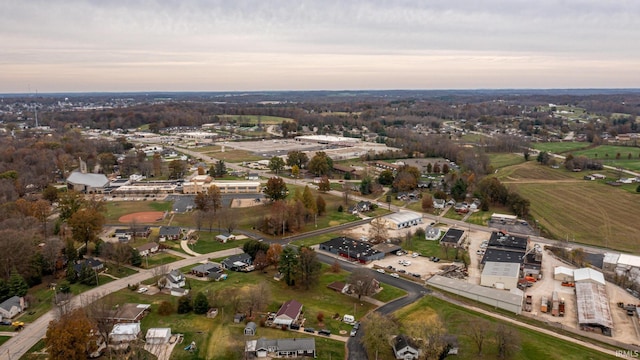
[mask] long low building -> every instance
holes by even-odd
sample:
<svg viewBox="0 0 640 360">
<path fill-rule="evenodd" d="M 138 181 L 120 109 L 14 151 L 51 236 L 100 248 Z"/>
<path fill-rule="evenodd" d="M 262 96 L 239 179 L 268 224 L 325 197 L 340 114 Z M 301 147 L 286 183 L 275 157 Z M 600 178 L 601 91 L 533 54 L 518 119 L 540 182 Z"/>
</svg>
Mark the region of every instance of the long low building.
<svg viewBox="0 0 640 360">
<path fill-rule="evenodd" d="M 245 193 L 256 194 L 261 193 L 262 189 L 260 182 L 254 181 L 216 181 L 207 183 L 193 182 L 187 182 L 183 183 L 183 194 L 195 194 L 207 191 L 209 187 L 214 186 L 214 185 L 219 189 L 221 194 L 241 194 Z"/>
<path fill-rule="evenodd" d="M 393 229 L 400 229 L 417 225 L 422 223 L 422 214 L 410 211 L 401 211 L 394 213 L 390 214 L 383 217 L 386 223 L 388 228 Z"/>
<path fill-rule="evenodd" d="M 605 285 L 600 284 L 596 282 L 582 281 L 575 284 L 578 323 L 581 329 L 586 330 L 591 330 L 595 328 L 600 329 L 605 336 L 612 336 L 613 322 Z"/>
<path fill-rule="evenodd" d="M 367 263 L 371 261 L 383 259 L 385 255 L 384 253 L 376 249 L 374 245 L 370 243 L 357 240 L 342 236 L 344 237 L 337 237 L 320 244 L 320 250 L 327 251 L 352 261 L 357 261 L 361 263 Z"/>
<path fill-rule="evenodd" d="M 469 283 L 465 281 L 451 278 L 444 277 L 439 275 L 436 275 L 427 280 L 427 284 L 436 288 L 465 297 L 469 299 L 512 312 L 521 315 L 524 297 L 523 292 L 517 289 L 509 291 L 495 289 Z"/>
</svg>

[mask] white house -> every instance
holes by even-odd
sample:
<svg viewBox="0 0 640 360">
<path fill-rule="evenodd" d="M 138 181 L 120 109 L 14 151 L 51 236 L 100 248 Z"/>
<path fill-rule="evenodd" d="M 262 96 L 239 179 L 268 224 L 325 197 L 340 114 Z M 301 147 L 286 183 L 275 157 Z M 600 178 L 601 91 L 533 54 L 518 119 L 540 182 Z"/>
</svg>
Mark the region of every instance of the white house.
<svg viewBox="0 0 640 360">
<path fill-rule="evenodd" d="M 159 251 L 159 246 L 158 244 L 154 242 L 150 242 L 140 246 L 135 249 L 139 252 L 140 256 L 148 256 Z"/>
<path fill-rule="evenodd" d="M 140 323 L 136 322 L 137 323 L 119 323 L 114 326 L 109 335 L 110 342 L 114 344 L 125 342 L 129 342 L 137 340 L 141 332 Z"/>
<path fill-rule="evenodd" d="M 25 301 L 23 297 L 14 296 L 0 303 L 0 319 L 10 319 L 22 312 L 26 309 Z"/>
<path fill-rule="evenodd" d="M 168 343 L 171 337 L 171 328 L 150 328 L 147 332 L 145 337 L 146 341 L 146 344 L 151 344 L 155 345 L 166 344 Z"/>
<path fill-rule="evenodd" d="M 178 270 L 172 270 L 167 274 L 165 276 L 165 281 L 164 287 L 170 289 L 181 288 L 185 286 L 185 277 L 183 273 Z"/>
<path fill-rule="evenodd" d="M 433 199 L 433 205 L 434 209 L 444 209 L 446 203 L 444 199 Z"/>
<path fill-rule="evenodd" d="M 405 335 L 397 335 L 393 341 L 393 348 L 394 354 L 396 359 L 401 360 L 418 360 L 420 353 L 420 348 L 413 343 L 412 339 Z"/>
</svg>

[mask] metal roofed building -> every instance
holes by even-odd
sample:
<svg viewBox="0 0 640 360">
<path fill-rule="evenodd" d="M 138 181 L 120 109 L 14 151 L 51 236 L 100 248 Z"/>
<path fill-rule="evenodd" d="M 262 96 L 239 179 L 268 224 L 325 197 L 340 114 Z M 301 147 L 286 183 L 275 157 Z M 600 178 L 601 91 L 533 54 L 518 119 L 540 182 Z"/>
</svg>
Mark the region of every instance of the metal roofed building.
<svg viewBox="0 0 640 360">
<path fill-rule="evenodd" d="M 410 211 L 401 211 L 394 213 L 390 214 L 383 217 L 386 222 L 388 227 L 392 229 L 400 229 L 417 225 L 422 223 L 422 214 Z"/>
<path fill-rule="evenodd" d="M 436 288 L 450 292 L 469 299 L 512 312 L 516 314 L 521 314 L 524 297 L 523 292 L 516 289 L 509 291 L 499 290 L 469 283 L 465 281 L 451 278 L 444 277 L 439 275 L 435 275 L 427 280 L 427 284 Z"/>
<path fill-rule="evenodd" d="M 591 282 L 579 282 L 575 284 L 577 307 L 578 324 L 582 330 L 590 330 L 593 328 L 598 328 L 602 330 L 603 335 L 611 336 L 611 332 L 613 325 L 610 308 L 605 285 Z"/>
<path fill-rule="evenodd" d="M 554 268 L 554 279 L 559 281 L 568 282 L 573 282 L 574 280 L 574 269 L 572 269 L 562 266 L 558 266 Z"/>
<path fill-rule="evenodd" d="M 520 277 L 520 264 L 516 263 L 500 262 L 487 262 L 484 267 L 482 272 L 480 285 L 485 286 L 508 290 L 517 288 L 518 281 Z"/>
<path fill-rule="evenodd" d="M 591 268 L 582 268 L 574 270 L 574 280 L 577 284 L 577 282 L 591 282 L 600 284 L 605 285 L 604 275 L 600 272 Z"/>
<path fill-rule="evenodd" d="M 101 193 L 105 187 L 109 184 L 108 178 L 103 174 L 86 173 L 75 171 L 68 176 L 66 180 L 68 189 L 90 194 L 91 193 Z"/>
<path fill-rule="evenodd" d="M 287 358 L 309 357 L 316 358 L 316 353 L 315 338 L 298 338 L 276 339 L 271 339 L 259 338 L 261 339 L 247 341 L 245 345 L 245 352 L 252 353 L 259 358 L 267 358 L 269 353 L 274 357 L 289 357 Z"/>
<path fill-rule="evenodd" d="M 320 250 L 327 251 L 352 261 L 357 261 L 361 263 L 367 263 L 374 260 L 379 260 L 384 258 L 385 254 L 375 249 L 373 244 L 350 238 L 342 236 L 344 237 L 337 237 L 320 244 Z"/>
</svg>

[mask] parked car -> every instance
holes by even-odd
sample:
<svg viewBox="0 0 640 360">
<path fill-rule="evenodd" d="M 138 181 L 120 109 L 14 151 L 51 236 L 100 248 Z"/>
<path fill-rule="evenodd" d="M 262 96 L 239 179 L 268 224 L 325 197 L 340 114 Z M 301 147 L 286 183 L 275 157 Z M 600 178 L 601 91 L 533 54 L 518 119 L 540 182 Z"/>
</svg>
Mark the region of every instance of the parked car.
<svg viewBox="0 0 640 360">
<path fill-rule="evenodd" d="M 357 329 L 353 328 L 350 332 L 350 336 L 352 337 L 356 336 L 357 332 Z"/>
<path fill-rule="evenodd" d="M 482 242 L 480 246 L 480 248 L 487 248 L 488 246 L 488 240 L 487 242 L 486 240 Z"/>
<path fill-rule="evenodd" d="M 483 250 L 477 250 L 476 253 L 478 255 L 482 255 L 486 252 Z"/>
<path fill-rule="evenodd" d="M 290 327 L 290 329 L 294 330 L 298 330 L 300 329 L 300 325 L 296 324 L 291 324 Z"/>
<path fill-rule="evenodd" d="M 137 292 L 141 294 L 147 292 L 148 290 L 148 288 L 144 287 L 140 287 L 142 288 L 139 288 Z"/>
<path fill-rule="evenodd" d="M 416 252 L 415 251 L 412 255 L 413 258 L 417 258 L 420 254 Z"/>
<path fill-rule="evenodd" d="M 397 278 L 399 278 L 399 275 L 396 273 L 391 273 L 390 276 Z"/>
<path fill-rule="evenodd" d="M 414 276 L 413 277 L 419 278 L 422 276 L 420 274 L 414 273 L 410 275 Z"/>
<path fill-rule="evenodd" d="M 402 274 L 406 273 L 406 270 L 402 269 L 400 269 L 399 268 L 398 273 L 404 273 Z"/>
<path fill-rule="evenodd" d="M 311 327 L 306 327 L 305 326 L 304 331 L 310 333 L 315 333 L 315 329 Z"/>
<path fill-rule="evenodd" d="M 391 270 L 395 270 L 396 269 L 392 266 L 390 265 L 386 267 L 388 268 L 387 269 Z"/>
<path fill-rule="evenodd" d="M 378 272 L 384 274 L 385 273 L 384 269 L 380 268 L 376 270 Z"/>
<path fill-rule="evenodd" d="M 439 262 L 440 260 L 440 258 L 433 256 L 435 257 L 431 257 L 430 260 L 433 262 Z"/>
<path fill-rule="evenodd" d="M 331 335 L 331 331 L 327 329 L 322 329 L 318 331 L 318 334 L 326 336 L 330 336 Z"/>
<path fill-rule="evenodd" d="M 358 330 L 360 326 L 360 322 L 356 322 L 353 327 L 355 330 Z"/>
<path fill-rule="evenodd" d="M 409 266 L 411 265 L 411 261 L 405 260 L 404 260 L 402 264 L 404 266 Z"/>
</svg>

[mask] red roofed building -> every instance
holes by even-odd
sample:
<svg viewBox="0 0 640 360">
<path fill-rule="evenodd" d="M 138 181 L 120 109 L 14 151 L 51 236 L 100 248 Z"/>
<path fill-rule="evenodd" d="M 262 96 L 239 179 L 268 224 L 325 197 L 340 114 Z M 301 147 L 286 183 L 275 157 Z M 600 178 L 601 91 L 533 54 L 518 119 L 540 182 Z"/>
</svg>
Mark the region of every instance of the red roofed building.
<svg viewBox="0 0 640 360">
<path fill-rule="evenodd" d="M 274 325 L 282 325 L 289 326 L 297 321 L 299 317 L 302 312 L 303 305 L 295 300 L 289 300 L 282 305 L 276 314 L 274 321 Z"/>
</svg>

